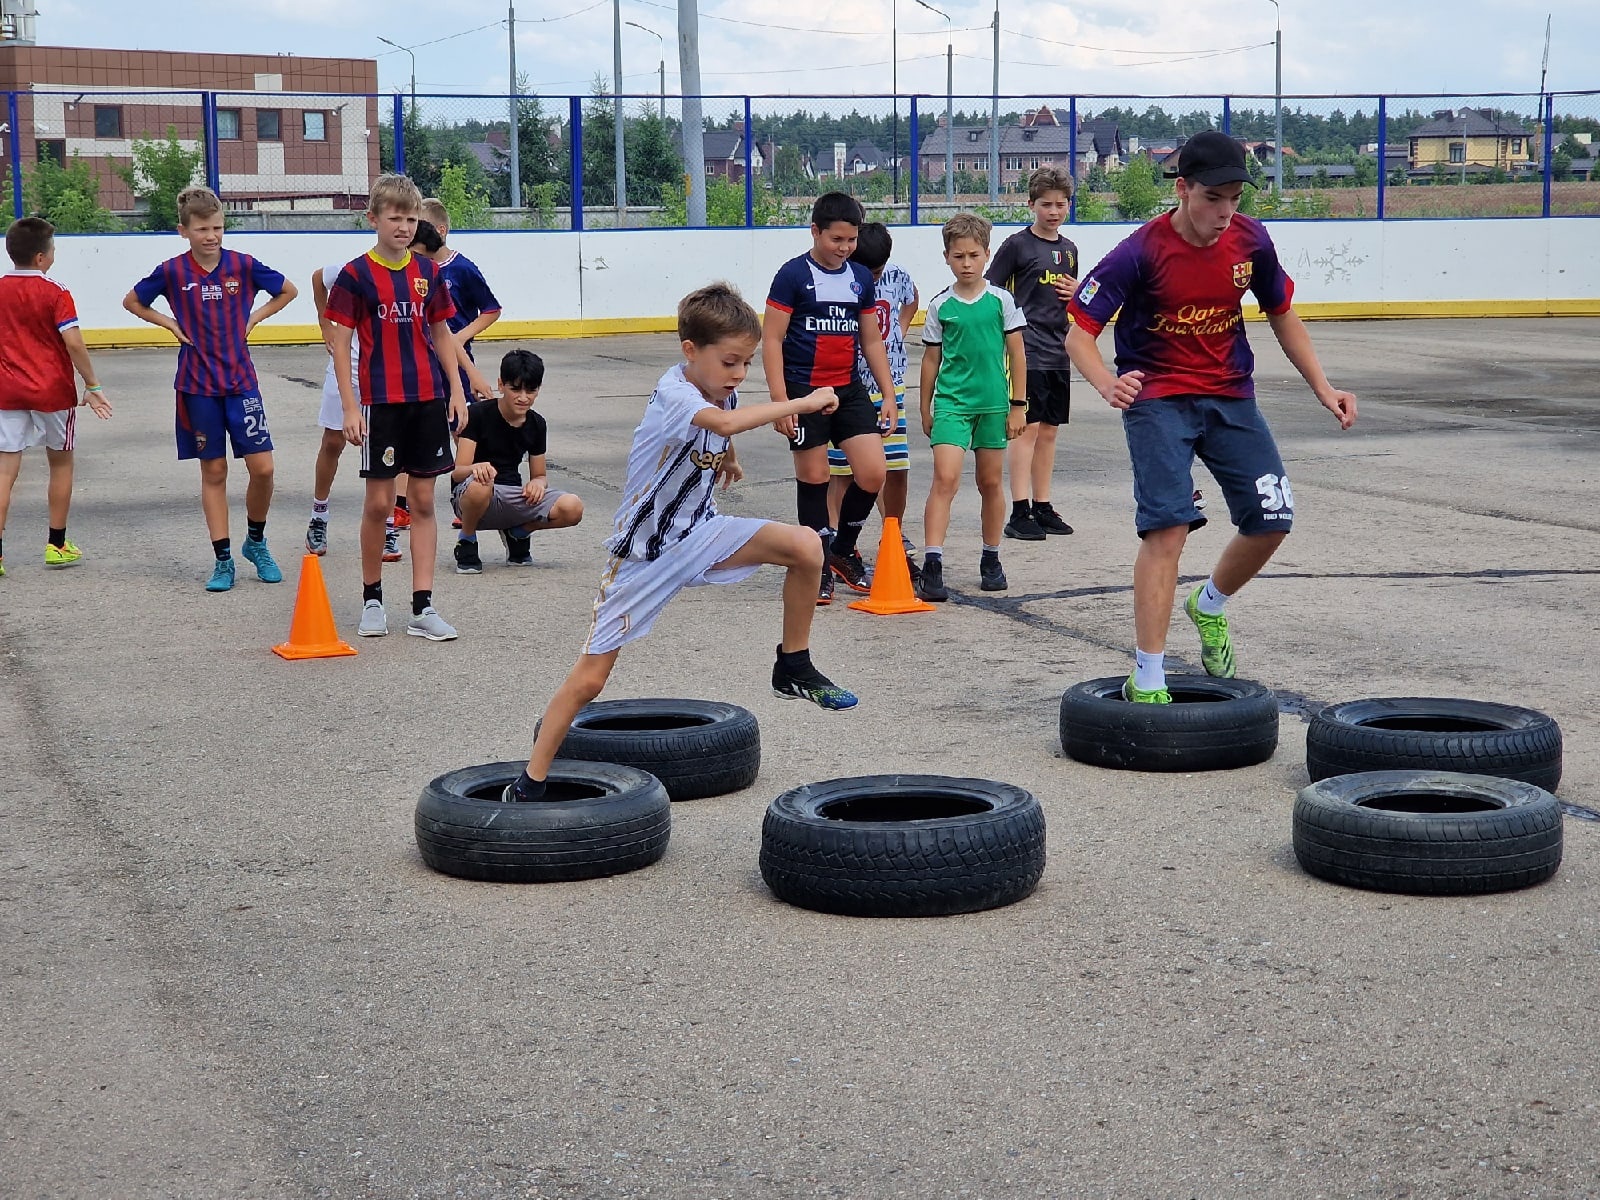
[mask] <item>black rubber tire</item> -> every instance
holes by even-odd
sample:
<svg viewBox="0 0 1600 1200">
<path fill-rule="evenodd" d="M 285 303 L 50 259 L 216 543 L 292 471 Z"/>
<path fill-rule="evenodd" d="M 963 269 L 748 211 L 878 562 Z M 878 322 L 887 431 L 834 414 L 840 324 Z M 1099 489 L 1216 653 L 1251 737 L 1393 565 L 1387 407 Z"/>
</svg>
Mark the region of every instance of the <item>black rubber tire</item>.
<svg viewBox="0 0 1600 1200">
<path fill-rule="evenodd" d="M 1059 725 L 1062 749 L 1068 757 L 1087 764 L 1115 769 L 1161 772 L 1209 771 L 1238 768 L 1268 761 L 1278 747 L 1279 715 L 1275 695 L 1262 684 L 1240 679 L 1223 679 L 1202 675 L 1168 675 L 1167 684 L 1174 702 L 1169 705 L 1133 704 L 1120 698 L 1124 677 L 1098 678 L 1074 685 L 1061 696 Z"/>
<path fill-rule="evenodd" d="M 414 817 L 416 843 L 425 864 L 443 873 L 473 880 L 525 883 L 581 880 L 625 873 L 654 863 L 664 855 L 670 835 L 670 804 L 662 784 L 642 770 L 611 764 L 556 760 L 549 769 L 548 786 L 551 799 L 529 803 L 504 803 L 494 798 L 523 771 L 523 762 L 495 763 L 465 768 L 439 776 L 422 789 Z"/>
<path fill-rule="evenodd" d="M 1520 780 L 1552 792 L 1560 785 L 1563 749 L 1561 729 L 1551 717 L 1531 709 L 1475 700 L 1439 698 L 1374 698 L 1329 705 L 1313 716 L 1307 732 L 1306 763 L 1311 781 L 1349 773 L 1407 769 L 1472 773 Z"/>
<path fill-rule="evenodd" d="M 806 909 L 851 916 L 924 917 L 976 912 L 1017 902 L 1032 893 L 1042 874 L 1046 858 L 1044 814 L 1035 796 L 1020 787 L 986 780 L 925 775 L 884 775 L 830 780 L 790 790 L 773 800 L 764 818 L 759 869 L 776 897 Z"/>
<path fill-rule="evenodd" d="M 1562 812 L 1554 795 L 1529 783 L 1472 774 L 1428 771 L 1383 771 L 1335 776 L 1312 784 L 1298 793 L 1293 810 L 1293 845 L 1298 862 L 1309 874 L 1334 882 L 1373 890 L 1438 895 L 1475 894 L 1526 888 L 1552 877 L 1561 863 L 1563 848 Z"/>
<path fill-rule="evenodd" d="M 594 702 L 580 710 L 557 754 L 562 758 L 616 763 L 642 769 L 659 779 L 673 802 L 720 795 L 750 787 L 758 777 L 761 757 L 759 728 L 755 714 L 737 705 L 697 699 L 632 699 Z"/>
</svg>

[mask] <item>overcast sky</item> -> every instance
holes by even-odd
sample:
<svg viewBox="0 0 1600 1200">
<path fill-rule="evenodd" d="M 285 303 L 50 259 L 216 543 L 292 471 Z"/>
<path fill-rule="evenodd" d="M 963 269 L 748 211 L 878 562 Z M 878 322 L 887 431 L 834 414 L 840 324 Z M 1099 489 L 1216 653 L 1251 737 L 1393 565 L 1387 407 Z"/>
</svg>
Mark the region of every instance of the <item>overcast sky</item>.
<svg viewBox="0 0 1600 1200">
<path fill-rule="evenodd" d="M 1590 0 L 1282 0 L 1285 94 L 1537 91 L 1547 12 L 1555 21 L 1548 76 L 1551 90 L 1600 89 L 1600 5 Z M 506 5 L 500 0 L 263 0 L 196 8 L 190 3 L 129 4 L 121 0 L 37 0 L 39 41 L 55 45 L 376 57 L 383 90 L 409 87 L 411 59 L 379 42 L 379 35 L 414 49 L 418 92 L 493 92 L 507 89 Z M 1080 4 L 1002 0 L 1001 91 L 1005 94 L 1273 94 L 1275 8 L 1270 0 L 1094 0 Z M 699 0 L 704 93 L 884 94 L 891 90 L 891 0 Z M 612 68 L 612 0 L 522 0 L 516 5 L 518 66 L 539 94 L 585 93 L 596 71 L 610 79 Z M 895 0 L 899 91 L 944 94 L 946 21 L 911 0 Z M 983 95 L 991 90 L 991 0 L 929 0 L 952 18 L 956 94 Z M 621 0 L 622 19 L 647 27 L 665 38 L 668 93 L 677 91 L 676 4 L 671 0 Z M 661 45 L 649 32 L 623 27 L 625 92 L 655 92 Z"/>
</svg>

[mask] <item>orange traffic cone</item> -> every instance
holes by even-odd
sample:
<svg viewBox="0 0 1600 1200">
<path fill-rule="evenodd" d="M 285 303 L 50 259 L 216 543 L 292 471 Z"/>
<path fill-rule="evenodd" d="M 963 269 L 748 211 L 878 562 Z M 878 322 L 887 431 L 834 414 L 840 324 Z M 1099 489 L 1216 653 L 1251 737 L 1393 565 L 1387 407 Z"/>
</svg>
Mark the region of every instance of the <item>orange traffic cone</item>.
<svg viewBox="0 0 1600 1200">
<path fill-rule="evenodd" d="M 307 553 L 303 562 L 289 638 L 287 642 L 273 647 L 273 652 L 285 659 L 295 660 L 355 655 L 357 651 L 338 637 L 318 556 Z"/>
<path fill-rule="evenodd" d="M 847 607 L 878 615 L 893 615 L 935 611 L 935 606 L 918 600 L 913 591 L 898 518 L 886 517 L 883 522 L 883 532 L 868 599 L 851 602 Z"/>
</svg>

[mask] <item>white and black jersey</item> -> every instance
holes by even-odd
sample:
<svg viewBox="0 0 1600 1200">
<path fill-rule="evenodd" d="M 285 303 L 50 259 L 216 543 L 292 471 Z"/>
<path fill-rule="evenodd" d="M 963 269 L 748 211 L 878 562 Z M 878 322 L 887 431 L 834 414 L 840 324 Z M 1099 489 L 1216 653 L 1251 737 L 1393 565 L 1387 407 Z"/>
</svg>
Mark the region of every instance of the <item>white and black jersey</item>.
<svg viewBox="0 0 1600 1200">
<path fill-rule="evenodd" d="M 614 518 L 614 534 L 604 543 L 614 556 L 624 559 L 653 561 L 716 513 L 714 494 L 718 474 L 728 450 L 730 439 L 692 424 L 695 415 L 711 403 L 684 376 L 684 364 L 678 364 L 661 377 L 634 434 L 628 461 L 624 499 Z M 737 406 L 736 392 L 723 407 L 731 409 Z"/>
</svg>

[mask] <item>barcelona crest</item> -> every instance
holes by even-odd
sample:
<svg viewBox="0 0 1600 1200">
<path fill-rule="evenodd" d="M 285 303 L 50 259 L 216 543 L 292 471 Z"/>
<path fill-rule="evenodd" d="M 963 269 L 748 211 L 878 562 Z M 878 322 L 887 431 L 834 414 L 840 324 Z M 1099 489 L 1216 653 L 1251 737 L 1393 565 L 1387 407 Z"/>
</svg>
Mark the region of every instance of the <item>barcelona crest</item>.
<svg viewBox="0 0 1600 1200">
<path fill-rule="evenodd" d="M 413 288 L 420 299 L 426 299 L 429 289 L 429 284 L 427 279 L 419 276 L 413 279 Z M 1238 269 L 1236 266 L 1235 272 L 1237 276 Z"/>
<path fill-rule="evenodd" d="M 1253 274 L 1253 262 L 1247 261 L 1234 264 L 1232 270 L 1233 284 L 1241 290 L 1250 286 Z"/>
</svg>

